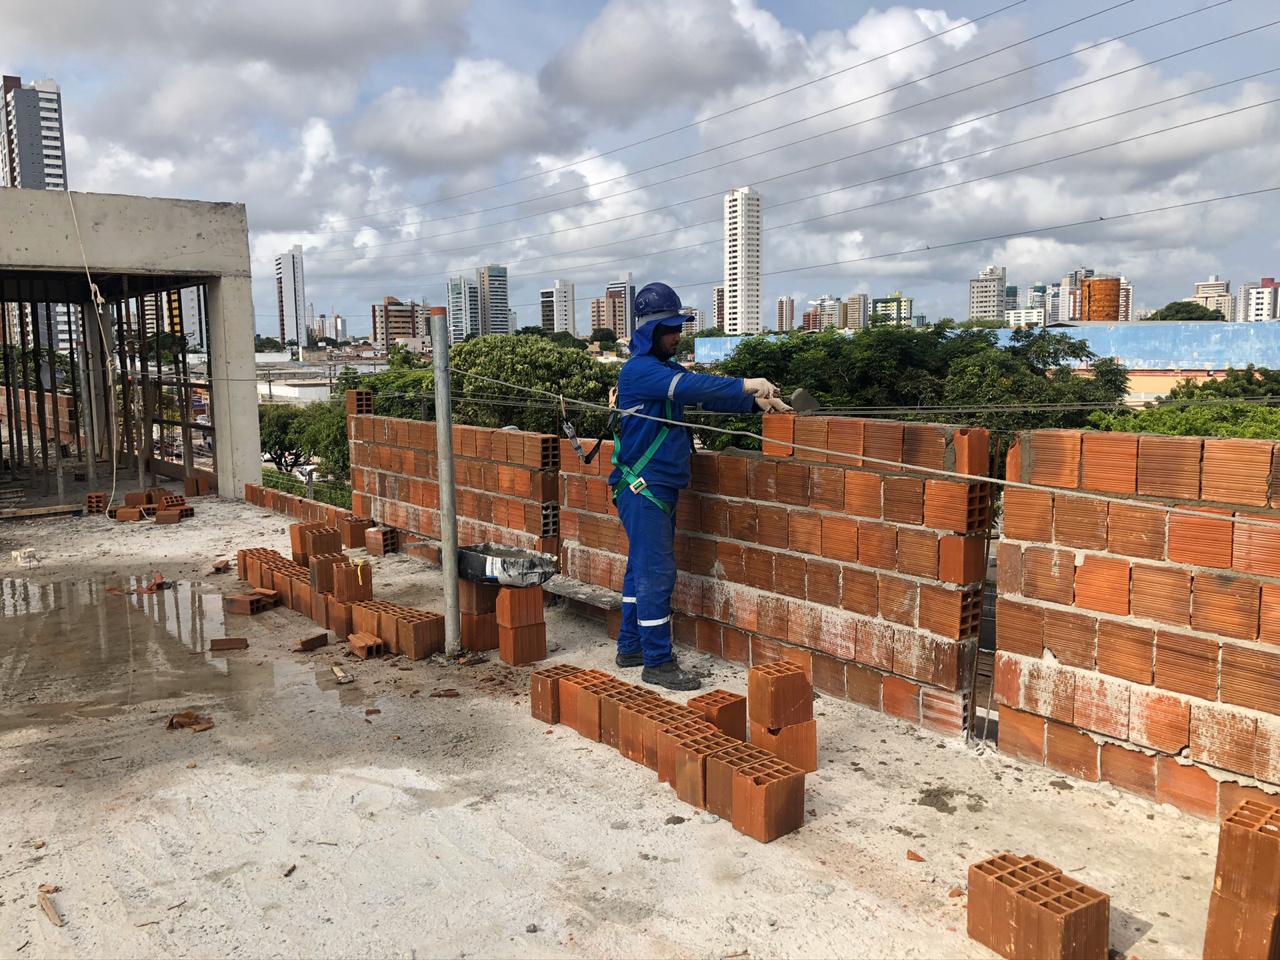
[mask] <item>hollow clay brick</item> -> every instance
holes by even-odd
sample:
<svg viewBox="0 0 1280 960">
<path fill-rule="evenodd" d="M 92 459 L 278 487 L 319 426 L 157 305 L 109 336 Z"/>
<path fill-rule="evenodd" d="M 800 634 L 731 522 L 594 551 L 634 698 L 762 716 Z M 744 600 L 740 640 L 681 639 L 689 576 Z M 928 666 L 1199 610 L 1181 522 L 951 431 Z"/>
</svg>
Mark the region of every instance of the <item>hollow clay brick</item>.
<svg viewBox="0 0 1280 960">
<path fill-rule="evenodd" d="M 1046 543 L 1053 540 L 1053 511 L 1054 493 L 1044 490 L 1032 490 L 1016 487 L 1006 487 L 1003 494 L 1003 533 L 1007 539 Z"/>
<path fill-rule="evenodd" d="M 556 664 L 533 672 L 530 676 L 530 691 L 531 713 L 534 718 L 548 724 L 556 724 L 560 722 L 559 701 L 559 678 L 582 672 L 581 668 L 568 664 Z"/>
<path fill-rule="evenodd" d="M 1162 508 L 1133 504 L 1112 503 L 1109 507 L 1108 520 L 1108 551 L 1121 555 L 1146 559 L 1164 559 L 1166 547 L 1166 530 L 1168 511 Z"/>
<path fill-rule="evenodd" d="M 1026 434 L 1027 446 L 1024 453 L 1030 484 L 1069 488 L 1079 487 L 1081 451 L 1081 433 L 1074 430 L 1036 430 Z"/>
<path fill-rule="evenodd" d="M 1103 743 L 1101 747 L 1100 770 L 1102 780 L 1110 783 L 1122 790 L 1154 800 L 1156 795 L 1156 757 L 1138 750 L 1131 750 L 1114 743 Z"/>
<path fill-rule="evenodd" d="M 1044 651 L 1045 611 L 1043 607 L 1021 603 L 999 596 L 996 607 L 996 633 L 997 649 L 1039 658 Z"/>
<path fill-rule="evenodd" d="M 825 513 L 821 518 L 821 554 L 828 559 L 840 561 L 856 562 L 858 558 L 859 529 L 857 521 L 852 518 Z"/>
<path fill-rule="evenodd" d="M 764 442 L 762 449 L 765 456 L 782 457 L 790 457 L 794 453 L 791 445 L 794 440 L 794 431 L 797 418 L 795 414 L 780 414 L 774 413 L 762 418 Z"/>
<path fill-rule="evenodd" d="M 1264 515 L 1240 513 L 1234 527 L 1233 533 L 1231 566 L 1236 571 L 1270 577 L 1280 577 L 1280 517 L 1273 515 Z"/>
<path fill-rule="evenodd" d="M 1194 574 L 1192 583 L 1191 628 L 1204 632 L 1239 639 L 1252 640 L 1258 637 L 1260 613 L 1260 586 L 1256 581 L 1203 572 Z"/>
<path fill-rule="evenodd" d="M 499 627 L 517 628 L 544 623 L 544 596 L 541 586 L 530 587 L 500 587 L 496 603 L 496 619 Z"/>
<path fill-rule="evenodd" d="M 890 675 L 884 677 L 882 685 L 882 700 L 885 713 L 916 723 L 920 723 L 921 709 L 920 686 L 902 678 Z"/>
<path fill-rule="evenodd" d="M 810 504 L 815 508 L 834 511 L 843 511 L 845 507 L 845 471 L 832 467 L 816 467 L 811 470 L 810 491 Z"/>
<path fill-rule="evenodd" d="M 496 612 L 496 606 L 499 589 L 498 584 L 476 582 L 459 578 L 458 585 L 459 612 L 466 614 L 486 614 Z"/>
<path fill-rule="evenodd" d="M 1257 719 L 1241 710 L 1221 704 L 1193 702 L 1191 708 L 1190 759 L 1221 769 L 1251 775 L 1254 769 L 1254 758 L 1258 724 Z"/>
<path fill-rule="evenodd" d="M 735 744 L 707 757 L 705 767 L 705 788 L 704 793 L 707 811 L 732 822 L 733 814 L 733 778 L 736 770 L 758 762 L 771 759 L 772 755 L 757 746 L 744 742 Z"/>
<path fill-rule="evenodd" d="M 797 445 L 815 449 L 798 449 L 793 452 L 796 459 L 812 462 L 825 462 L 827 458 L 824 452 L 827 447 L 828 425 L 828 418 L 815 416 L 798 416 L 795 422 L 794 433 L 794 441 Z"/>
<path fill-rule="evenodd" d="M 918 585 L 913 581 L 881 573 L 879 580 L 880 614 L 884 619 L 906 626 L 914 626 L 916 622 L 918 599 Z"/>
<path fill-rule="evenodd" d="M 957 584 L 967 584 L 981 582 L 985 576 L 985 558 L 986 538 L 985 533 L 967 536 L 945 535 L 940 538 L 939 549 L 939 569 L 938 578 L 945 582 Z"/>
<path fill-rule="evenodd" d="M 716 689 L 699 695 L 688 700 L 688 706 L 700 712 L 705 719 L 727 735 L 742 741 L 747 737 L 747 700 L 744 696 L 720 689 Z"/>
<path fill-rule="evenodd" d="M 1081 675 L 1076 678 L 1074 702 L 1073 725 L 1082 729 L 1096 732 L 1118 740 L 1128 740 L 1131 708 L 1131 686 L 1128 682 L 1093 673 Z"/>
<path fill-rule="evenodd" d="M 1129 739 L 1135 744 L 1170 754 L 1176 754 L 1189 745 L 1190 701 L 1184 697 L 1146 687 L 1137 686 L 1131 690 Z"/>
<path fill-rule="evenodd" d="M 774 756 L 807 772 L 817 771 L 817 720 L 810 720 L 774 728 L 769 728 L 753 720 L 750 726 L 752 744 L 761 747 Z"/>
<path fill-rule="evenodd" d="M 1156 796 L 1158 802 L 1169 803 L 1190 814 L 1207 819 L 1215 818 L 1217 810 L 1217 783 L 1207 772 L 1191 764 L 1181 764 L 1171 756 L 1158 756 Z"/>
<path fill-rule="evenodd" d="M 901 572 L 926 579 L 935 579 L 938 573 L 939 555 L 939 534 L 933 530 L 908 527 L 903 527 L 898 529 L 898 568 Z"/>
<path fill-rule="evenodd" d="M 656 770 L 659 782 L 674 785 L 676 774 L 680 759 L 681 745 L 709 734 L 718 733 L 713 726 L 700 716 L 669 724 L 658 729 L 655 736 L 656 758 Z"/>
<path fill-rule="evenodd" d="M 748 673 L 748 714 L 752 721 L 770 729 L 811 720 L 813 716 L 812 684 L 801 669 L 790 663 L 768 663 L 752 667 Z"/>
<path fill-rule="evenodd" d="M 1099 622 L 1097 649 L 1097 668 L 1105 673 L 1142 684 L 1152 684 L 1154 644 L 1154 633 L 1151 629 L 1124 622 L 1104 619 Z"/>
<path fill-rule="evenodd" d="M 680 741 L 675 745 L 676 763 L 672 785 L 679 799 L 699 809 L 706 809 L 707 764 L 712 757 L 739 742 L 715 729 L 703 735 L 689 740 Z"/>
<path fill-rule="evenodd" d="M 919 525 L 923 520 L 924 494 L 924 480 L 908 476 L 888 476 L 884 478 L 883 495 L 883 507 L 884 519 L 898 523 Z"/>
<path fill-rule="evenodd" d="M 1091 491 L 1110 493 L 1130 494 L 1136 492 L 1138 437 L 1134 434 L 1088 431 L 1083 434 L 1082 451 L 1082 487 Z"/>
<path fill-rule="evenodd" d="M 1126 617 L 1130 611 L 1130 563 L 1122 559 L 1094 554 L 1087 554 L 1075 571 L 1075 605 L 1081 608 Z"/>
<path fill-rule="evenodd" d="M 1198 437 L 1186 437 L 1142 435 L 1139 439 L 1137 493 L 1186 500 L 1197 500 L 1200 496 L 1201 461 L 1203 441 Z"/>
<path fill-rule="evenodd" d="M 838 564 L 810 558 L 806 563 L 806 598 L 813 603 L 831 607 L 839 606 L 840 598 L 840 568 Z"/>
<path fill-rule="evenodd" d="M 520 627 L 506 627 L 499 625 L 498 629 L 499 651 L 500 659 L 509 665 L 520 666 L 540 661 L 547 657 L 546 623 L 536 623 Z"/>
<path fill-rule="evenodd" d="M 1135 564 L 1132 569 L 1131 606 L 1133 617 L 1154 620 L 1176 627 L 1188 627 L 1190 620 L 1191 592 L 1191 574 L 1183 569 Z"/>
<path fill-rule="evenodd" d="M 1054 542 L 1069 547 L 1096 550 L 1106 550 L 1108 506 L 1106 502 L 1061 493 L 1054 500 Z"/>
<path fill-rule="evenodd" d="M 1221 680 L 1220 700 L 1272 714 L 1280 714 L 1280 650 L 1260 649 L 1227 643 L 1222 646 Z"/>
<path fill-rule="evenodd" d="M 778 463 L 776 473 L 777 498 L 779 502 L 796 506 L 809 506 L 810 467 L 802 463 Z"/>
<path fill-rule="evenodd" d="M 883 570 L 894 570 L 897 566 L 897 528 L 889 524 L 861 521 L 859 525 L 858 536 L 858 551 L 857 562 L 861 565 Z"/>
<path fill-rule="evenodd" d="M 1157 632 L 1155 650 L 1155 686 L 1210 700 L 1217 700 L 1219 666 L 1220 642 L 1215 639 L 1161 629 Z"/>
<path fill-rule="evenodd" d="M 1073 602 L 1076 569 L 1073 552 L 1045 547 L 1026 547 L 1023 553 L 1023 594 L 1031 598 L 1069 605 Z M 1127 609 L 1127 576 L 1124 590 Z"/>
<path fill-rule="evenodd" d="M 880 520 L 883 514 L 882 501 L 883 479 L 881 475 L 867 471 L 851 470 L 845 472 L 845 511 L 854 516 Z"/>
<path fill-rule="evenodd" d="M 1211 896 L 1202 956 L 1207 960 L 1237 960 L 1241 958 L 1274 958 L 1280 955 L 1280 912 L 1259 910 L 1255 905 L 1244 903 L 1214 892 Z"/>
<path fill-rule="evenodd" d="M 1045 649 L 1050 650 L 1060 664 L 1092 670 L 1096 665 L 1098 619 L 1087 615 L 1063 610 L 1045 609 L 1044 614 L 1043 641 Z"/>
<path fill-rule="evenodd" d="M 461 644 L 464 649 L 472 651 L 484 651 L 498 649 L 498 626 L 495 613 L 489 614 L 461 614 Z"/>
<path fill-rule="evenodd" d="M 862 463 L 857 455 L 862 452 L 864 429 L 864 422 L 858 418 L 834 417 L 828 419 L 827 446 L 829 450 L 828 461 L 841 467 L 857 467 Z"/>
<path fill-rule="evenodd" d="M 1190 565 L 1226 569 L 1233 565 L 1233 525 L 1228 511 L 1222 511 L 1227 517 L 1221 518 L 1211 516 L 1218 511 L 1208 508 L 1186 507 L 1182 509 L 1199 509 L 1205 516 L 1192 516 L 1182 513 L 1171 513 L 1169 517 L 1167 552 L 1169 560 Z"/>
<path fill-rule="evenodd" d="M 842 572 L 840 607 L 846 610 L 868 616 L 876 616 L 879 608 L 878 587 L 878 579 L 875 573 L 868 571 L 847 567 Z"/>
<path fill-rule="evenodd" d="M 1076 676 L 1073 672 L 1039 659 L 1028 658 L 997 651 L 994 664 L 993 693 L 997 704 L 1041 716 L 1070 723 L 1074 715 Z"/>
<path fill-rule="evenodd" d="M 1044 718 L 1003 706 L 998 708 L 998 747 L 1000 751 L 1016 758 L 1042 765 L 1045 761 L 1045 736 L 1046 722 Z"/>
<path fill-rule="evenodd" d="M 733 825 L 736 830 L 761 842 L 769 842 L 797 829 L 804 823 L 804 772 L 775 758 L 756 762 L 735 771 L 733 781 Z"/>
<path fill-rule="evenodd" d="M 868 458 L 867 466 L 882 472 L 896 470 L 895 464 L 902 463 L 904 436 L 904 424 L 892 421 L 874 420 L 865 420 L 863 428 L 863 454 Z"/>
</svg>

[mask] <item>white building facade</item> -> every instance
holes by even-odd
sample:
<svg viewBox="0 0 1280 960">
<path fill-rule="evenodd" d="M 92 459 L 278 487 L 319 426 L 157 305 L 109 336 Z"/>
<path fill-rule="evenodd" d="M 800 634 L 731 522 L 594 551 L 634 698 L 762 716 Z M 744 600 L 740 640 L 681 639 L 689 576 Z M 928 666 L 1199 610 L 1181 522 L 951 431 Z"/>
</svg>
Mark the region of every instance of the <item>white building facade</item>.
<svg viewBox="0 0 1280 960">
<path fill-rule="evenodd" d="M 59 85 L 51 80 L 43 80 L 24 85 L 18 76 L 4 76 L 0 81 L 0 187 L 59 190 L 67 189 L 62 103 Z"/>
<path fill-rule="evenodd" d="M 1004 322 L 1006 307 L 1006 267 L 989 265 L 980 272 L 978 277 L 970 280 L 969 321 L 993 321 Z"/>
<path fill-rule="evenodd" d="M 280 341 L 283 347 L 291 335 L 299 345 L 305 345 L 304 326 L 306 319 L 306 299 L 303 248 L 295 244 L 289 251 L 278 256 L 275 262 Z"/>
<path fill-rule="evenodd" d="M 762 196 L 748 186 L 728 191 L 723 200 L 724 228 L 724 280 L 725 294 L 724 325 L 725 333 L 730 336 L 759 334 L 762 328 Z"/>
</svg>

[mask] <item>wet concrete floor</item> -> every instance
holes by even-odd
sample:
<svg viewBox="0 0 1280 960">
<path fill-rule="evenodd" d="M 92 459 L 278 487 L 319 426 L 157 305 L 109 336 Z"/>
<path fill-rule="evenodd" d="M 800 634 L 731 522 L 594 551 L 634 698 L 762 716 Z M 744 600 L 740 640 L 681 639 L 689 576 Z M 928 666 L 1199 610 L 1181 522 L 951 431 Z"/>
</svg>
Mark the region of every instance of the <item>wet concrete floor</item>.
<svg viewBox="0 0 1280 960">
<path fill-rule="evenodd" d="M 339 686 L 327 666 L 263 661 L 251 650 L 209 653 L 210 640 L 228 636 L 244 636 L 258 627 L 247 618 L 224 614 L 221 592 L 214 586 L 197 581 L 176 581 L 166 588 L 144 593 L 150 582 L 142 578 L 95 579 L 38 584 L 21 578 L 0 578 L 0 731 L 82 717 L 103 717 L 118 714 L 126 707 L 149 702 L 193 698 L 241 711 L 257 710 L 264 699 L 284 693 L 355 707 L 367 698 L 355 688 Z"/>
</svg>

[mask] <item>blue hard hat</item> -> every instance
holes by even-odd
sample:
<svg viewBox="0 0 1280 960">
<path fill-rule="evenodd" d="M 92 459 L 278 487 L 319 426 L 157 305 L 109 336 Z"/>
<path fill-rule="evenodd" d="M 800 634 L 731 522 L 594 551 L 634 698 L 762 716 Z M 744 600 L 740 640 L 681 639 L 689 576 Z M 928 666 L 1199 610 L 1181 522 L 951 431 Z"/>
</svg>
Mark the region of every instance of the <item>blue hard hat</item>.
<svg viewBox="0 0 1280 960">
<path fill-rule="evenodd" d="M 635 296 L 633 313 L 637 323 L 679 316 L 682 309 L 682 304 L 679 296 L 669 285 L 659 282 L 646 284 Z"/>
</svg>

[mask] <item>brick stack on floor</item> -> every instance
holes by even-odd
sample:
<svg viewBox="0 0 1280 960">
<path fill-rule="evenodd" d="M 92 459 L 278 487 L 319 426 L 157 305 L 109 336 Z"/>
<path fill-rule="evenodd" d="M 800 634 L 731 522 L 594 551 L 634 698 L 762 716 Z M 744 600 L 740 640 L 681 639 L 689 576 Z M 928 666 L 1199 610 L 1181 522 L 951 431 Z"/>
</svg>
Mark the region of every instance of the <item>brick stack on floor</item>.
<svg viewBox="0 0 1280 960">
<path fill-rule="evenodd" d="M 495 584 L 476 582 L 460 579 L 458 583 L 458 589 L 461 630 L 461 645 L 463 649 L 477 652 L 499 649 L 499 643 L 496 607 L 499 587 Z"/>
<path fill-rule="evenodd" d="M 816 770 L 816 743 L 812 715 L 812 687 L 801 669 L 792 665 L 770 663 L 749 671 L 750 697 L 712 689 L 682 705 L 666 699 L 650 689 L 626 683 L 606 673 L 559 663 L 531 674 L 531 713 L 537 720 L 568 725 L 587 738 L 615 748 L 627 758 L 654 769 L 660 782 L 669 783 L 682 801 L 731 821 L 736 829 L 764 843 L 798 829 L 803 824 L 805 771 Z M 748 713 L 752 716 L 753 743 L 745 743 Z M 798 738 L 778 734 L 796 726 L 804 730 Z"/>
<path fill-rule="evenodd" d="M 1280 526 L 1247 526 L 1250 518 L 1280 524 L 1280 474 L 1272 441 L 1057 431 L 1024 432 L 1009 453 L 1007 477 L 1047 489 L 1005 489 L 1003 538 L 998 547 L 995 694 L 999 707 L 999 746 L 1006 753 L 1087 780 L 1101 780 L 1209 819 L 1232 808 L 1243 795 L 1273 802 L 1280 772 Z M 1091 499 L 1081 493 L 1103 494 L 1124 502 Z M 1193 510 L 1195 515 L 1171 512 L 1171 507 Z"/>
<path fill-rule="evenodd" d="M 245 502 L 292 517 L 303 522 L 321 522 L 331 527 L 341 527 L 345 520 L 363 524 L 358 542 L 346 542 L 348 548 L 364 547 L 363 528 L 373 525 L 371 520 L 358 518 L 351 512 L 335 506 L 297 496 L 256 484 L 245 484 Z"/>
<path fill-rule="evenodd" d="M 194 516 L 194 510 L 187 502 L 184 496 L 174 494 L 164 487 L 154 487 L 144 491 L 125 495 L 122 507 L 107 508 L 107 494 L 100 492 L 87 493 L 85 500 L 85 514 L 106 513 L 110 519 L 122 522 L 136 522 L 149 519 L 160 525 L 172 525 Z"/>
<path fill-rule="evenodd" d="M 968 876 L 968 936 L 1009 960 L 1031 958 L 1038 960 L 1106 960 L 1109 953 L 1109 897 L 1063 874 L 1057 867 L 1033 857 L 1014 855 L 1006 852 L 970 866 Z"/>
<path fill-rule="evenodd" d="M 940 478 L 911 468 L 950 470 L 983 478 L 989 474 L 987 431 L 939 425 L 829 417 L 765 416 L 765 455 L 742 451 L 695 453 L 691 488 L 681 494 L 677 514 L 676 556 L 679 574 L 673 601 L 676 641 L 739 663 L 752 665 L 787 659 L 801 664 L 819 690 L 949 734 L 962 735 L 969 721 L 971 679 L 981 615 L 981 592 L 990 519 L 990 484 L 982 480 Z M 586 466 L 565 446 L 561 453 L 561 572 L 569 578 L 619 591 L 626 565 L 627 543 L 607 486 L 609 444 Z M 781 440 L 837 451 L 829 456 L 787 448 Z"/>
<path fill-rule="evenodd" d="M 491 542 L 554 555 L 558 552 L 559 522 L 558 488 L 559 446 L 555 436 L 454 424 L 453 433 L 456 508 L 460 543 Z M 387 527 L 438 540 L 440 532 L 436 423 L 352 413 L 357 405 L 349 395 L 348 433 L 350 445 L 353 510 Z"/>
<path fill-rule="evenodd" d="M 510 665 L 525 665 L 546 659 L 546 626 L 544 616 L 544 594 L 541 586 L 515 587 L 503 586 L 497 592 L 495 611 L 500 659 Z"/>
<path fill-rule="evenodd" d="M 350 651 L 364 658 L 397 653 L 411 659 L 424 659 L 432 653 L 444 652 L 443 618 L 439 614 L 373 599 L 373 567 L 365 560 L 351 560 L 344 552 L 344 531 L 318 523 L 299 523 L 290 525 L 291 559 L 265 548 L 246 548 L 237 552 L 237 576 L 255 588 L 254 594 L 275 599 L 350 643 Z M 262 603 L 243 599 L 251 595 L 227 598 L 231 612 L 259 613 Z M 251 605 L 256 609 L 239 609 Z"/>
<path fill-rule="evenodd" d="M 1203 956 L 1208 960 L 1248 960 L 1252 958 L 1280 960 L 1280 806 L 1248 799 L 1241 802 L 1224 818 L 1221 826 L 1213 890 L 1210 902 Z"/>
</svg>

